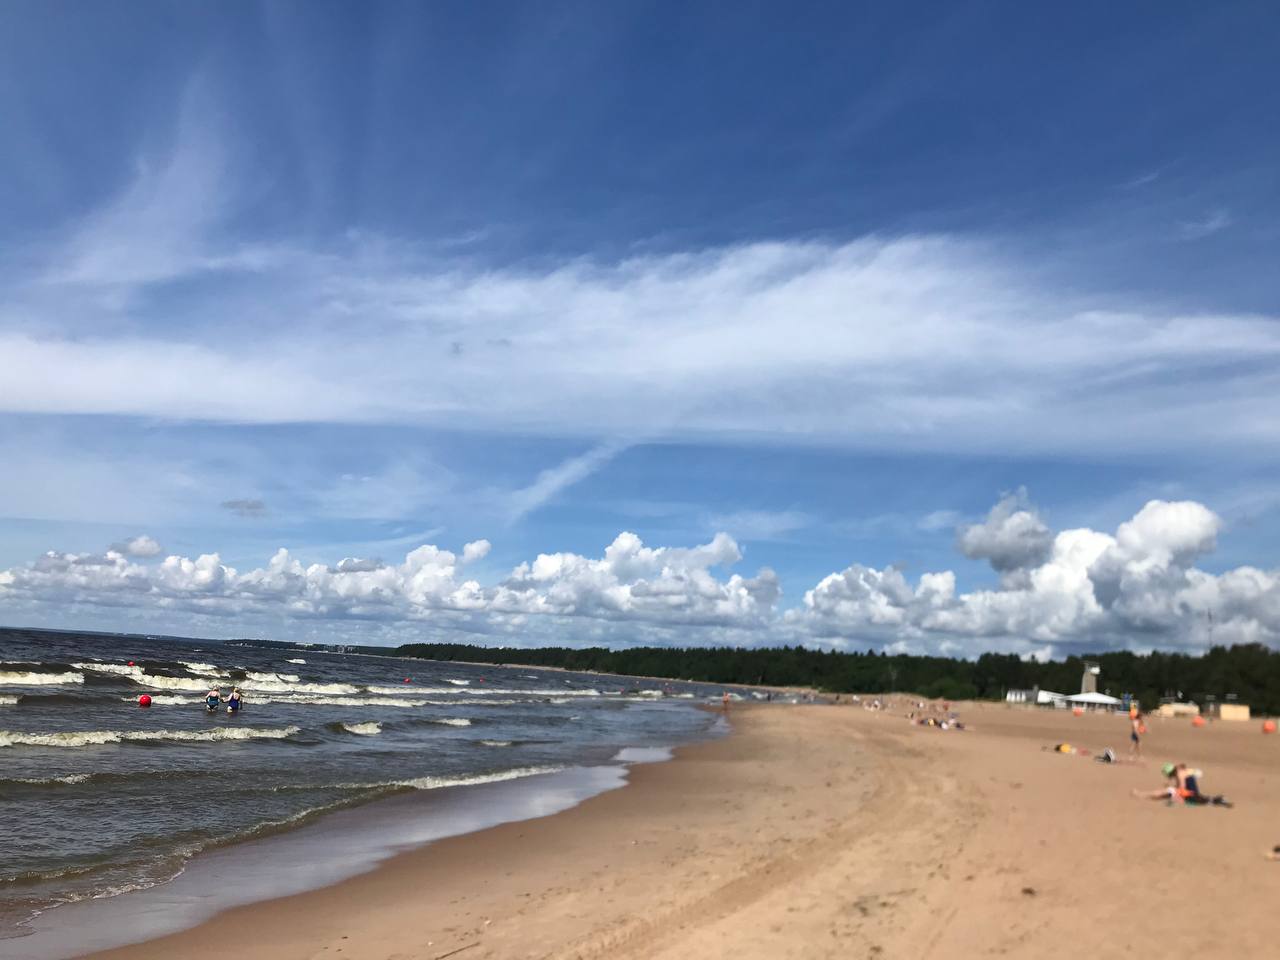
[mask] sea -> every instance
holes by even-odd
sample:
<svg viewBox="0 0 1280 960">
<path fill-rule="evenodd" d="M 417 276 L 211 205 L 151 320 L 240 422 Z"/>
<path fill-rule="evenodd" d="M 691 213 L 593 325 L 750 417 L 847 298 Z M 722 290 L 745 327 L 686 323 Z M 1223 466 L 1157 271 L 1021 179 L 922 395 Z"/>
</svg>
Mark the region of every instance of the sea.
<svg viewBox="0 0 1280 960">
<path fill-rule="evenodd" d="M 0 629 L 0 955 L 74 903 L 124 898 L 169 883 L 205 856 L 338 817 L 343 823 L 378 822 L 379 803 L 411 796 L 395 806 L 397 837 L 435 837 L 455 831 L 430 821 L 465 808 L 469 790 L 489 804 L 488 823 L 540 802 L 529 798 L 553 785 L 575 802 L 594 791 L 622 785 L 621 764 L 664 756 L 676 746 L 716 735 L 724 726 L 705 705 L 720 702 L 724 687 L 544 670 L 290 649 L 261 649 L 204 641 Z M 212 687 L 226 695 L 235 683 L 245 695 L 240 712 L 208 711 L 203 698 Z M 309 863 L 309 877 L 341 876 L 340 865 Z M 329 842 L 308 847 L 312 858 L 343 846 Z"/>
</svg>

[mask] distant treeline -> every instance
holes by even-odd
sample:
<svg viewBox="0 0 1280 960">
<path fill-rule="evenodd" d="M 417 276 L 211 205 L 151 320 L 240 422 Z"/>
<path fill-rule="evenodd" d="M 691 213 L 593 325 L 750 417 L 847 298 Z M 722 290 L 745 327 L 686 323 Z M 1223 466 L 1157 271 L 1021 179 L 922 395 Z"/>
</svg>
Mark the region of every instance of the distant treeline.
<svg viewBox="0 0 1280 960">
<path fill-rule="evenodd" d="M 1204 655 L 1114 652 L 1040 663 L 1009 654 L 984 654 L 974 661 L 939 657 L 818 651 L 795 647 L 756 649 L 709 647 L 675 648 L 640 647 L 623 649 L 550 647 L 529 649 L 422 643 L 400 646 L 395 655 L 440 660 L 538 666 L 717 683 L 812 687 L 827 691 L 868 693 L 906 691 L 943 699 L 1003 699 L 1009 689 L 1039 688 L 1067 694 L 1079 692 L 1085 658 L 1100 664 L 1099 690 L 1118 697 L 1130 693 L 1151 709 L 1165 696 L 1180 696 L 1203 703 L 1209 695 L 1221 701 L 1232 695 L 1260 712 L 1280 713 L 1280 654 L 1258 644 L 1213 648 Z"/>
</svg>

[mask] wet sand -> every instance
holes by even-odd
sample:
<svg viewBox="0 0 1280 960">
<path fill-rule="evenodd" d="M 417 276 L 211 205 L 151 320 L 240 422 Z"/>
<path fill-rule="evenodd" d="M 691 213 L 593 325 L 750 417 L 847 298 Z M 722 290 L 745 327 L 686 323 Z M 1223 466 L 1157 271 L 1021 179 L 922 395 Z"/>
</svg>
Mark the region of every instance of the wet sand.
<svg viewBox="0 0 1280 960">
<path fill-rule="evenodd" d="M 857 706 L 734 706 L 732 736 L 683 749 L 672 762 L 632 767 L 631 784 L 550 817 L 501 826 L 401 854 L 369 873 L 320 890 L 236 908 L 184 933 L 93 955 L 104 960 L 236 957 L 240 960 L 349 957 L 392 960 L 505 958 L 848 957 L 972 957 L 1028 951 L 1047 957 L 1076 957 L 1087 951 L 1244 957 L 1273 957 L 1280 938 L 1280 912 L 1274 909 L 1280 866 L 1262 856 L 1280 837 L 1280 736 L 1263 737 L 1258 722 L 1192 728 L 1187 721 L 1152 720 L 1144 764 L 1108 765 L 1040 749 L 1062 739 L 1092 749 L 1127 749 L 1127 720 L 988 705 L 961 708 L 970 730 L 954 732 L 909 725 L 900 712 L 870 712 Z M 1232 797 L 1236 809 L 1171 807 L 1131 797 L 1131 789 L 1160 787 L 1159 763 L 1182 759 L 1205 770 L 1204 789 Z"/>
</svg>

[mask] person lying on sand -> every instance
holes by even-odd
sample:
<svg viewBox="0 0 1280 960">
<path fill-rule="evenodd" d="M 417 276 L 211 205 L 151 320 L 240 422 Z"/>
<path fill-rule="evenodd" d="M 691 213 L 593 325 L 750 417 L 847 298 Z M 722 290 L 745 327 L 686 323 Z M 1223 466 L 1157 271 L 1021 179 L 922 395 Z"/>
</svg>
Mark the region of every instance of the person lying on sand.
<svg viewBox="0 0 1280 960">
<path fill-rule="evenodd" d="M 1229 807 L 1233 805 L 1222 795 L 1211 796 L 1200 792 L 1199 781 L 1202 771 L 1188 767 L 1185 763 L 1166 763 L 1162 768 L 1162 774 L 1171 781 L 1170 785 L 1160 790 L 1149 792 L 1134 790 L 1133 796 L 1146 799 L 1175 801 L 1191 805 L 1205 805 L 1209 804 Z"/>
</svg>

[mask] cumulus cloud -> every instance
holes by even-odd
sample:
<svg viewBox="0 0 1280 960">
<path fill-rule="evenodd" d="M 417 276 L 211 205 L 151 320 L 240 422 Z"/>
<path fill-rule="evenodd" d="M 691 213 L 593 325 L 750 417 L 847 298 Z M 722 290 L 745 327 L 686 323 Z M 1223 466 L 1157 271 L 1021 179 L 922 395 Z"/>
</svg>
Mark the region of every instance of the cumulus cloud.
<svg viewBox="0 0 1280 960">
<path fill-rule="evenodd" d="M 958 592 L 953 572 L 926 573 L 913 584 L 899 570 L 853 566 L 824 578 L 785 619 L 789 626 L 837 642 L 904 643 L 909 649 L 975 653 L 991 648 L 1043 653 L 1046 647 L 1081 645 L 1139 648 L 1202 648 L 1208 643 L 1211 618 L 1214 642 L 1259 642 L 1280 645 L 1280 571 L 1242 567 L 1216 576 L 1193 566 L 1197 558 L 1214 549 L 1221 522 L 1211 510 L 1199 503 L 1152 500 L 1112 534 L 1077 528 L 1051 534 L 1022 492 L 998 503 L 985 522 L 963 530 L 959 545 L 967 555 L 985 557 L 1003 575 L 1000 588 Z"/>
<path fill-rule="evenodd" d="M 570 553 L 544 554 L 515 568 L 508 577 L 490 588 L 464 576 L 465 567 L 484 558 L 491 548 L 487 539 L 466 543 L 460 554 L 429 544 L 418 546 L 395 565 L 368 558 L 345 558 L 333 564 L 304 564 L 283 547 L 262 567 L 240 572 L 213 553 L 192 558 L 172 555 L 155 564 L 142 564 L 114 549 L 100 555 L 50 552 L 30 564 L 0 573 L 0 602 L 129 606 L 232 617 L 272 616 L 296 619 L 412 621 L 444 620 L 453 628 L 478 630 L 477 620 L 499 628 L 517 626 L 533 615 L 672 626 L 689 625 L 730 628 L 764 625 L 772 616 L 779 594 L 776 576 L 766 568 L 750 579 L 737 574 L 717 576 L 714 570 L 735 564 L 743 557 L 737 544 L 725 534 L 692 548 L 647 547 L 632 533 L 621 533 L 598 559 Z"/>
<path fill-rule="evenodd" d="M 60 611 L 78 605 L 122 607 L 146 615 L 158 614 L 334 625 L 365 619 L 383 631 L 431 627 L 440 638 L 500 637 L 504 643 L 801 643 L 971 655 L 995 648 L 1037 656 L 1082 647 L 1201 649 L 1210 643 L 1259 642 L 1280 647 L 1280 571 L 1244 566 L 1214 575 L 1195 564 L 1215 548 L 1222 521 L 1202 503 L 1152 500 L 1111 533 L 1084 528 L 1047 532 L 1035 508 L 1021 492 L 998 503 L 984 522 L 967 527 L 969 554 L 984 557 L 1001 573 L 997 586 L 962 591 L 954 572 L 942 569 L 911 578 L 902 569 L 854 564 L 823 578 L 791 609 L 781 611 L 782 584 L 768 567 L 750 576 L 732 571 L 744 558 L 739 544 L 725 532 L 693 547 L 649 546 L 633 533 L 623 531 L 597 557 L 568 552 L 540 554 L 487 586 L 466 571 L 490 552 L 488 540 L 471 541 L 457 553 L 429 543 L 415 547 L 397 564 L 350 556 L 331 564 L 305 563 L 281 548 L 261 567 L 241 572 L 215 554 L 157 559 L 112 548 L 101 554 L 49 553 L 28 564 L 0 572 L 0 609 L 35 608 Z"/>
<path fill-rule="evenodd" d="M 1026 491 L 1021 489 L 1002 498 L 991 510 L 983 523 L 968 526 L 958 532 L 958 544 L 960 551 L 970 559 L 987 559 L 993 568 L 1002 574 L 1037 566 L 1047 558 L 1052 548 L 1052 533 L 1028 501 Z"/>
<path fill-rule="evenodd" d="M 602 558 L 592 559 L 569 553 L 543 554 L 531 563 L 520 564 L 492 593 L 493 608 L 516 613 L 540 613 L 657 622 L 734 625 L 763 624 L 770 616 L 781 592 L 775 573 L 765 567 L 753 579 L 734 574 L 723 580 L 715 576 L 711 569 L 735 564 L 743 557 L 737 544 L 728 534 L 718 533 L 711 542 L 694 548 L 646 547 L 637 535 L 624 531 L 609 545 Z"/>
<path fill-rule="evenodd" d="M 112 545 L 111 550 L 124 555 L 144 558 L 158 556 L 162 551 L 162 547 L 157 541 L 147 535 L 140 535 L 129 540 Z"/>
</svg>

